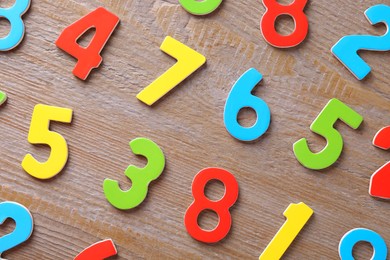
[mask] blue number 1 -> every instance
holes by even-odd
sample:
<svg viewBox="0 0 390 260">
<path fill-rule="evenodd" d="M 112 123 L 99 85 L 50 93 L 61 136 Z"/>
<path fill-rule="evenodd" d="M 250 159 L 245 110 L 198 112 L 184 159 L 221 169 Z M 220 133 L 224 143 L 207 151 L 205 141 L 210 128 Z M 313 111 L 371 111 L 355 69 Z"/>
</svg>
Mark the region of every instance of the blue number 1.
<svg viewBox="0 0 390 260">
<path fill-rule="evenodd" d="M 390 51 L 390 35 L 389 31 L 390 21 L 390 7 L 381 3 L 380 5 L 376 5 L 369 8 L 365 11 L 365 15 L 371 24 L 373 25 L 383 22 L 387 27 L 387 32 L 382 36 L 356 35 L 346 36 L 342 38 L 332 47 L 331 51 L 360 81 L 367 76 L 371 70 L 371 67 L 358 55 L 357 51 L 361 50 L 380 51 Z"/>
</svg>

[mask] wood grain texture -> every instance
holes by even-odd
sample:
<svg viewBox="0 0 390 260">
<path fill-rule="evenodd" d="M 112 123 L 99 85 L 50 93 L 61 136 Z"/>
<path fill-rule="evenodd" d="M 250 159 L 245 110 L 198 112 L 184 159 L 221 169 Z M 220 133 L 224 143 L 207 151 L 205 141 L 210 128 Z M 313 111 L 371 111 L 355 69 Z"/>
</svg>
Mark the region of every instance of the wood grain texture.
<svg viewBox="0 0 390 260">
<path fill-rule="evenodd" d="M 284 50 L 273 48 L 264 41 L 259 29 L 260 19 L 266 8 L 257 0 L 225 0 L 218 10 L 205 17 L 196 17 L 186 12 L 176 0 L 55 0 L 33 0 L 30 10 L 23 18 L 26 26 L 25 40 L 15 50 L 0 54 L 1 90 L 8 94 L 9 100 L 0 109 L 0 201 L 17 201 L 28 207 L 34 216 L 35 228 L 30 241 L 2 255 L 10 259 L 71 259 L 88 246 L 103 239 L 113 238 L 120 254 L 115 259 L 257 259 L 285 220 L 282 213 L 290 203 L 304 202 L 316 212 L 285 254 L 285 259 L 337 259 L 339 239 L 352 228 L 363 227 L 378 231 L 390 245 L 389 203 L 371 198 L 368 193 L 370 175 L 389 160 L 390 153 L 374 147 L 371 142 L 376 132 L 390 123 L 390 72 L 390 53 L 362 52 L 362 56 L 372 67 L 374 71 L 361 83 L 331 54 L 330 49 L 342 36 L 356 33 L 379 35 L 385 32 L 385 26 L 370 26 L 362 13 L 378 1 L 345 1 L 310 0 L 305 10 L 310 22 L 310 32 L 305 42 L 295 48 Z M 183 224 L 184 213 L 192 201 L 191 185 L 194 175 L 202 169 L 211 166 L 224 168 L 236 175 L 240 188 L 239 200 L 231 210 L 233 221 L 232 231 L 222 242 L 212 245 L 196 242 L 187 233 Z M 64 28 L 101 5 L 120 17 L 121 22 L 103 51 L 104 62 L 84 83 L 71 74 L 76 61 L 53 44 Z M 48 147 L 28 144 L 27 137 L 33 108 L 37 103 L 72 108 L 75 116 L 71 125 L 53 123 L 51 129 L 62 134 L 69 144 L 69 160 L 63 172 L 47 182 L 34 179 L 23 171 L 20 164 L 26 154 L 30 153 L 43 162 L 49 154 Z M 257 68 L 265 77 L 254 93 L 267 102 L 272 112 L 272 123 L 267 133 L 258 141 L 248 144 L 237 141 L 228 134 L 223 123 L 223 110 L 227 96 L 234 82 L 250 67 Z M 357 131 L 340 122 L 336 124 L 344 139 L 344 150 L 337 163 L 328 169 L 319 172 L 306 169 L 299 164 L 292 151 L 292 143 L 306 136 L 312 149 L 319 151 L 325 144 L 324 139 L 312 133 L 309 126 L 327 102 L 334 97 L 338 98 L 364 116 L 365 121 Z M 101 183 L 107 177 L 119 180 L 122 187 L 127 188 L 131 185 L 123 173 L 130 163 L 141 167 L 146 161 L 131 154 L 128 142 L 137 137 L 147 137 L 158 143 L 166 155 L 167 166 L 161 177 L 151 185 L 148 197 L 140 207 L 129 211 L 118 211 L 105 200 Z M 159 50 L 159 46 L 168 34 L 207 56 L 207 64 L 186 80 L 150 109 L 135 98 L 136 94 L 175 63 L 174 59 Z M 366 243 L 356 247 L 355 255 L 368 260 L 373 250 Z M 205 214 L 200 221 L 203 227 L 211 227 L 218 220 L 213 214 Z M 222 185 L 211 184 L 207 191 L 208 195 L 216 198 L 223 193 Z M 277 28 L 283 32 L 291 31 L 289 20 L 282 19 Z M 244 111 L 239 118 L 246 123 L 254 121 L 251 111 Z M 7 233 L 13 227 L 12 223 L 0 228 L 0 235 Z"/>
</svg>

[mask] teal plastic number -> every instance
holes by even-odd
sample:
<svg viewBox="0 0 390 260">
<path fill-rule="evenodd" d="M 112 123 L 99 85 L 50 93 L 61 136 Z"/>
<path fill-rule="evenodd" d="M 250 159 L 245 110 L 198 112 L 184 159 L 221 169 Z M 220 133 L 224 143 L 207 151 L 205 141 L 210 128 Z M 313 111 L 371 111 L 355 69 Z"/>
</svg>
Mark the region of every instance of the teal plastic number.
<svg viewBox="0 0 390 260">
<path fill-rule="evenodd" d="M 386 244 L 383 238 L 377 233 L 371 230 L 363 228 L 356 228 L 346 233 L 340 241 L 339 246 L 339 255 L 341 260 L 355 260 L 352 252 L 355 245 L 360 242 L 366 242 L 370 243 L 373 248 L 373 254 L 370 260 L 386 260 L 388 251 Z"/>
<path fill-rule="evenodd" d="M 376 5 L 369 8 L 365 11 L 365 15 L 369 22 L 373 25 L 383 22 L 387 27 L 387 32 L 382 36 L 356 35 L 346 36 L 342 38 L 332 47 L 331 51 L 360 81 L 367 76 L 371 70 L 370 66 L 356 53 L 360 50 L 381 51 L 390 51 L 390 35 L 389 31 L 390 21 L 390 7 L 381 3 L 380 5 Z"/>
<path fill-rule="evenodd" d="M 195 0 L 179 0 L 180 3 L 185 10 L 190 13 L 196 15 L 205 15 L 210 13 L 217 9 L 218 7 L 222 2 L 222 0 L 201 0 L 203 1 Z"/>
<path fill-rule="evenodd" d="M 32 0 L 16 0 L 14 5 L 8 8 L 0 8 L 0 17 L 6 18 L 9 22 L 11 26 L 11 29 L 9 33 L 6 37 L 0 39 L 0 51 L 6 51 L 14 48 L 22 41 L 25 31 L 25 27 L 21 17 L 29 8 Z"/>
<path fill-rule="evenodd" d="M 22 205 L 15 202 L 8 202 L 10 201 L 0 203 L 0 225 L 4 223 L 5 220 L 9 218 L 14 220 L 16 226 L 12 233 L 8 234 L 4 236 L 0 237 L 0 260 L 3 253 L 19 245 L 29 239 L 32 233 L 33 229 L 33 219 L 29 210 Z"/>
<path fill-rule="evenodd" d="M 363 121 L 363 117 L 343 103 L 337 99 L 331 99 L 311 125 L 310 128 L 313 132 L 319 134 L 327 140 L 327 145 L 323 150 L 317 153 L 312 153 L 308 146 L 307 140 L 303 138 L 295 143 L 294 142 L 293 149 L 296 157 L 301 164 L 307 168 L 317 170 L 327 168 L 337 161 L 342 151 L 343 145 L 343 140 L 341 135 L 334 127 L 334 125 L 339 118 L 341 120 L 353 129 L 357 129 Z"/>
<path fill-rule="evenodd" d="M 126 169 L 125 174 L 132 182 L 131 188 L 124 192 L 119 186 L 117 181 L 109 179 L 105 179 L 103 185 L 104 194 L 109 202 L 115 207 L 119 209 L 124 210 L 135 208 L 143 202 L 147 195 L 150 182 L 157 179 L 163 171 L 165 166 L 165 158 L 163 153 L 157 144 L 150 140 L 145 138 L 138 138 L 130 141 L 130 147 L 134 154 L 143 156 L 148 160 L 147 165 L 143 168 L 138 168 L 132 165 L 131 165 Z"/>
<path fill-rule="evenodd" d="M 227 131 L 235 138 L 242 141 L 252 141 L 263 135 L 267 130 L 269 128 L 271 116 L 270 110 L 267 104 L 260 98 L 251 94 L 251 92 L 256 85 L 262 80 L 262 74 L 252 67 L 240 77 L 233 87 L 226 102 L 224 113 L 224 121 Z M 237 119 L 238 114 L 241 108 L 251 107 L 257 113 L 257 119 L 255 124 L 250 127 L 244 127 L 240 125 Z"/>
</svg>

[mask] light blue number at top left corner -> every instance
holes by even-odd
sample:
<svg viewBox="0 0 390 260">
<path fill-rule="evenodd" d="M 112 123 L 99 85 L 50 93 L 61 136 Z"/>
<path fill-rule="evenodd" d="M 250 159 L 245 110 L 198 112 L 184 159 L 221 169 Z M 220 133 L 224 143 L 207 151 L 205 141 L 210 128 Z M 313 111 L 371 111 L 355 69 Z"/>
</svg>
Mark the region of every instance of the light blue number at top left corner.
<svg viewBox="0 0 390 260">
<path fill-rule="evenodd" d="M 11 27 L 10 31 L 8 35 L 0 39 L 0 51 L 7 51 L 12 49 L 19 45 L 23 38 L 25 30 L 25 26 L 21 17 L 29 8 L 32 0 L 16 0 L 13 6 L 6 8 L 0 8 L 0 17 L 6 18 L 9 22 Z"/>
</svg>

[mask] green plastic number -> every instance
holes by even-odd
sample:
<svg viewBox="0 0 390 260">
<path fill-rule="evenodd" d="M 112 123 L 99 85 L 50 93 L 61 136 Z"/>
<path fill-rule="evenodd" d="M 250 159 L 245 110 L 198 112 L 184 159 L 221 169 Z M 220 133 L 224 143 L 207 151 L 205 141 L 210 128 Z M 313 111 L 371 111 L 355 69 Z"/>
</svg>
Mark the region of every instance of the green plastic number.
<svg viewBox="0 0 390 260">
<path fill-rule="evenodd" d="M 119 186 L 118 182 L 110 179 L 105 179 L 103 185 L 104 194 L 109 202 L 115 207 L 119 209 L 124 210 L 135 208 L 143 202 L 147 195 L 150 182 L 157 179 L 163 171 L 165 166 L 165 158 L 163 153 L 157 144 L 150 140 L 145 138 L 138 138 L 130 141 L 130 147 L 134 154 L 143 156 L 148 160 L 147 165 L 143 168 L 138 168 L 132 165 L 131 165 L 126 169 L 125 174 L 132 182 L 131 188 L 124 192 Z"/>
<path fill-rule="evenodd" d="M 218 8 L 218 7 L 222 2 L 222 0 L 205 0 L 201 1 L 193 0 L 179 0 L 180 3 L 185 10 L 192 14 L 197 15 L 205 15 L 211 13 Z"/>
<path fill-rule="evenodd" d="M 0 91 L 0 107 L 4 102 L 5 104 L 6 99 L 7 101 L 7 96 L 4 92 Z"/>
<path fill-rule="evenodd" d="M 304 138 L 294 143 L 293 148 L 296 158 L 301 164 L 307 168 L 317 170 L 327 168 L 337 161 L 342 151 L 343 145 L 343 140 L 341 135 L 334 127 L 334 125 L 339 118 L 341 120 L 353 129 L 357 129 L 363 121 L 363 117 L 343 103 L 337 99 L 331 99 L 312 124 L 310 128 L 313 132 L 319 134 L 327 140 L 327 145 L 323 150 L 317 153 L 312 153 L 308 146 L 307 140 Z"/>
</svg>

